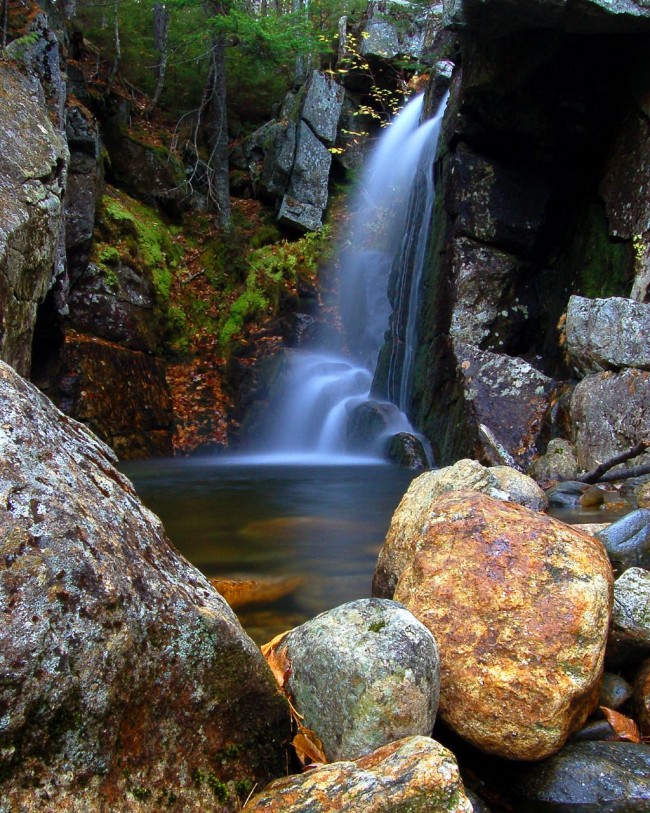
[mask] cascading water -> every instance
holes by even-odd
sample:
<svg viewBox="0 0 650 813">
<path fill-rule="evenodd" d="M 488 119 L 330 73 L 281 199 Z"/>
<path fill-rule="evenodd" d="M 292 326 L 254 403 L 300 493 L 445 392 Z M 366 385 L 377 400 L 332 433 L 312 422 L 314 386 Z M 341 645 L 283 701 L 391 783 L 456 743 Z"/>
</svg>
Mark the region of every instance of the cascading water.
<svg viewBox="0 0 650 813">
<path fill-rule="evenodd" d="M 372 156 L 357 194 L 350 231 L 343 244 L 349 246 L 341 253 L 340 300 L 339 308 L 349 354 L 343 355 L 325 341 L 313 349 L 300 349 L 292 353 L 284 393 L 274 412 L 264 451 L 288 458 L 336 462 L 351 461 L 353 453 L 375 459 L 384 457 L 387 438 L 401 432 L 414 433 L 404 413 L 394 403 L 374 401 L 375 424 L 382 428 L 363 441 L 351 437 L 348 428 L 351 416 L 369 399 L 373 374 L 389 323 L 392 309 L 388 296 L 389 279 L 395 262 L 412 266 L 413 270 L 403 274 L 397 267 L 400 311 L 399 321 L 393 318 L 393 329 L 413 340 L 417 293 L 424 260 L 427 229 L 433 204 L 432 168 L 441 115 L 419 126 L 423 100 L 420 96 L 409 103 L 383 135 Z M 391 367 L 406 369 L 406 362 Z M 414 188 L 418 200 L 409 199 Z M 403 402 L 398 394 L 395 403 Z"/>
</svg>

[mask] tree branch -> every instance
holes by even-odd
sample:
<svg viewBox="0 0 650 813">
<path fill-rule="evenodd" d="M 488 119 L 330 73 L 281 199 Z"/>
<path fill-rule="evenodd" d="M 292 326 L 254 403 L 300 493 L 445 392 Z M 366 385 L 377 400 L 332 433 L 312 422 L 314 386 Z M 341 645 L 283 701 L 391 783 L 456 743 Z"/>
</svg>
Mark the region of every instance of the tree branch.
<svg viewBox="0 0 650 813">
<path fill-rule="evenodd" d="M 650 440 L 644 440 L 624 452 L 617 455 L 609 459 L 602 463 L 594 469 L 578 478 L 579 481 L 588 484 L 593 484 L 599 482 L 607 482 L 619 479 L 627 479 L 631 477 L 640 476 L 640 474 L 629 474 L 635 469 L 629 469 L 620 473 L 614 473 L 604 476 L 612 468 L 644 453 L 650 448 Z M 642 474 L 650 473 L 650 467 L 646 466 L 641 466 L 636 469 L 649 469 Z"/>
</svg>

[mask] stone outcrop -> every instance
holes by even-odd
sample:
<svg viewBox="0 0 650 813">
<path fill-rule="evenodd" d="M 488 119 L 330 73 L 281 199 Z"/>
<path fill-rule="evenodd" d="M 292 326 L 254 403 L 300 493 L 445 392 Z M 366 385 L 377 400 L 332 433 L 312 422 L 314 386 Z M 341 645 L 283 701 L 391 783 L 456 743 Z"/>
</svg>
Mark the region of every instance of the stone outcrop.
<svg viewBox="0 0 650 813">
<path fill-rule="evenodd" d="M 423 473 L 413 480 L 393 515 L 384 546 L 380 551 L 373 581 L 373 595 L 391 598 L 402 572 L 411 563 L 419 548 L 421 529 L 426 528 L 433 519 L 432 507 L 438 497 L 449 492 L 470 490 L 483 493 L 495 499 L 518 502 L 533 510 L 543 510 L 549 505 L 544 493 L 528 476 L 504 467 L 488 468 L 473 460 L 462 460 L 452 466 Z"/>
<path fill-rule="evenodd" d="M 2 212 L 0 223 L 0 357 L 24 375 L 30 375 L 33 338 L 38 306 L 42 303 L 60 270 L 63 215 L 63 191 L 66 181 L 68 150 L 62 137 L 54 128 L 47 114 L 42 88 L 36 78 L 30 79 L 15 70 L 6 62 L 0 62 L 0 192 Z"/>
<path fill-rule="evenodd" d="M 575 322 L 570 317 L 565 332 L 564 317 L 571 295 L 592 300 L 631 297 L 639 308 L 648 299 L 650 243 L 648 195 L 650 130 L 647 105 L 650 77 L 643 66 L 650 38 L 650 12 L 643 3 L 511 2 L 507 0 L 455 0 L 444 4 L 446 26 L 457 34 L 461 58 L 454 72 L 435 171 L 437 195 L 429 245 L 411 401 L 405 410 L 415 427 L 432 442 L 434 459 L 440 464 L 486 453 L 476 426 L 483 422 L 474 409 L 500 414 L 500 388 L 482 388 L 468 399 L 466 365 L 492 365 L 492 355 L 508 357 L 513 365 L 526 363 L 551 380 L 571 379 L 574 365 L 567 359 L 564 336 L 573 336 Z M 514 424 L 524 427 L 530 418 L 536 429 L 513 448 L 529 450 L 515 458 L 527 467 L 554 436 L 573 439 L 557 409 L 557 395 L 540 382 L 547 410 L 523 392 L 512 399 L 520 406 Z M 606 366 L 618 369 L 622 359 L 613 356 Z M 644 365 L 624 354 L 624 364 Z M 598 55 L 593 48 L 594 35 L 599 37 Z"/>
<path fill-rule="evenodd" d="M 0 809 L 32 811 L 73 810 L 83 813 L 164 809 L 173 802 L 185 811 L 238 810 L 237 789 L 267 780 L 284 772 L 283 739 L 288 732 L 288 714 L 266 664 L 228 606 L 203 576 L 175 551 L 157 518 L 141 505 L 129 481 L 114 468 L 114 454 L 82 425 L 64 416 L 42 395 L 7 366 L 0 363 L 0 539 L 3 567 L 0 577 L 1 630 L 0 701 L 2 707 Z"/>
<path fill-rule="evenodd" d="M 650 306 L 620 297 L 593 300 L 573 295 L 568 302 L 566 325 L 567 351 L 580 374 L 598 373 L 608 370 L 619 370 L 626 368 L 650 369 L 650 353 L 646 339 L 650 329 Z"/>
<path fill-rule="evenodd" d="M 585 720 L 597 702 L 612 600 L 612 571 L 605 552 L 600 542 L 555 520 L 524 508 L 476 492 L 448 492 L 430 504 L 428 520 L 414 529 L 413 553 L 397 581 L 393 599 L 401 602 L 433 632 L 439 646 L 441 667 L 439 716 L 460 735 L 480 749 L 510 759 L 537 760 L 556 752 Z"/>
<path fill-rule="evenodd" d="M 472 813 L 472 806 L 465 794 L 454 757 L 450 752 L 436 742 L 426 737 L 410 737 L 389 744 L 368 755 L 354 761 L 338 762 L 318 767 L 298 776 L 290 776 L 274 782 L 248 802 L 243 809 L 247 813 L 331 813 L 335 811 L 362 810 L 366 813 L 393 813 L 398 810 L 407 810 L 411 813 Z"/>
<path fill-rule="evenodd" d="M 278 654 L 286 660 L 290 670 L 285 686 L 305 726 L 313 730 L 322 742 L 324 753 L 330 761 L 353 760 L 393 741 L 417 734 L 428 736 L 432 733 L 437 709 L 439 689 L 438 654 L 435 640 L 429 631 L 401 605 L 381 599 L 361 599 L 341 606 L 322 614 L 289 632 L 278 646 Z"/>
<path fill-rule="evenodd" d="M 249 156 L 250 163 L 261 162 L 262 166 L 259 180 L 260 192 L 279 202 L 278 221 L 301 231 L 318 230 L 322 225 L 322 217 L 327 204 L 329 175 L 332 158 L 329 148 L 335 144 L 344 96 L 344 89 L 323 73 L 314 70 L 307 84 L 300 94 L 291 93 L 285 101 L 285 119 L 267 124 L 253 136 Z"/>
<path fill-rule="evenodd" d="M 570 412 L 572 420 L 577 461 L 580 469 L 589 471 L 600 463 L 629 449 L 647 438 L 647 430 L 650 420 L 650 372 L 636 369 L 626 369 L 619 373 L 607 372 L 589 376 L 578 383 L 571 397 Z M 623 465 L 624 469 L 650 462 L 650 454 L 646 453 Z"/>
</svg>

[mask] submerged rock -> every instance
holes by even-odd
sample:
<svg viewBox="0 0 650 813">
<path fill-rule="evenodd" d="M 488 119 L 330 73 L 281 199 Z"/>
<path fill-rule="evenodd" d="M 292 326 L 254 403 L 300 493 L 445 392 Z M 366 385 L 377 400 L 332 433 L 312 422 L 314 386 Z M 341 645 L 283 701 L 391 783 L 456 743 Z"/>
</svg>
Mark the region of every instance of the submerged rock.
<svg viewBox="0 0 650 813">
<path fill-rule="evenodd" d="M 62 415 L 45 397 L 4 364 L 0 364 L 0 543 L 3 565 L 0 575 L 0 605 L 4 614 L 0 634 L 0 704 L 3 708 L 0 811 L 74 810 L 83 813 L 163 809 L 172 800 L 185 812 L 213 809 L 218 788 L 223 810 L 237 810 L 236 781 L 256 783 L 284 772 L 283 738 L 288 734 L 288 713 L 260 653 L 218 592 L 172 547 L 158 519 L 141 504 L 128 480 L 114 468 L 114 454 L 82 425 Z"/>
<path fill-rule="evenodd" d="M 474 492 L 454 492 L 441 496 L 430 505 L 428 518 L 413 527 L 412 557 L 399 577 L 394 596 L 432 631 L 440 648 L 441 672 L 440 717 L 461 736 L 480 749 L 510 759 L 537 760 L 556 752 L 585 720 L 597 702 L 609 622 L 612 586 L 611 567 L 601 543 L 545 515 Z"/>
<path fill-rule="evenodd" d="M 537 805 L 532 809 L 557 813 L 643 813 L 650 808 L 650 749 L 642 744 L 615 742 L 582 742 L 569 745 L 553 757 L 528 769 L 516 783 L 518 799 Z"/>
<path fill-rule="evenodd" d="M 364 599 L 348 603 L 320 615 L 288 633 L 277 648 L 278 653 L 289 661 L 290 672 L 285 684 L 296 710 L 304 717 L 304 725 L 313 730 L 322 742 L 324 751 L 330 761 L 355 759 L 395 740 L 417 734 L 429 735 L 432 731 L 437 709 L 439 688 L 438 654 L 435 640 L 427 628 L 401 605 L 391 601 L 375 599 Z"/>
<path fill-rule="evenodd" d="M 417 736 L 398 740 L 354 761 L 336 762 L 318 767 L 300 775 L 287 777 L 274 782 L 248 802 L 243 809 L 247 813 L 334 813 L 338 811 L 362 811 L 366 813 L 395 813 L 402 810 L 411 813 L 472 813 L 472 806 L 465 794 L 454 757 L 447 749 L 427 737 Z"/>
</svg>

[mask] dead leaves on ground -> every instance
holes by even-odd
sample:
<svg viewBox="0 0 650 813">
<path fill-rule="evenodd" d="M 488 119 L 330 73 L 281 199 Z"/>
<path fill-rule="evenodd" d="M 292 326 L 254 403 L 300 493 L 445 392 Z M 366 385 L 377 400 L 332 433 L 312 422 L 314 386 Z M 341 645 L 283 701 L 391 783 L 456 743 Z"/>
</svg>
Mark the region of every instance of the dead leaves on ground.
<svg viewBox="0 0 650 813">
<path fill-rule="evenodd" d="M 277 649 L 289 631 L 285 631 L 274 637 L 269 643 L 262 645 L 261 651 L 268 664 L 281 691 L 285 696 L 288 702 L 293 724 L 297 732 L 293 738 L 292 745 L 299 760 L 304 770 L 311 767 L 328 762 L 323 750 L 322 742 L 314 732 L 303 725 L 303 718 L 294 707 L 290 696 L 285 686 L 291 672 L 291 665 L 285 650 Z"/>
<path fill-rule="evenodd" d="M 637 725 L 633 720 L 614 710 L 601 706 L 600 709 L 615 734 L 612 739 L 616 741 L 625 741 L 635 743 L 642 743 L 642 738 Z"/>
</svg>

